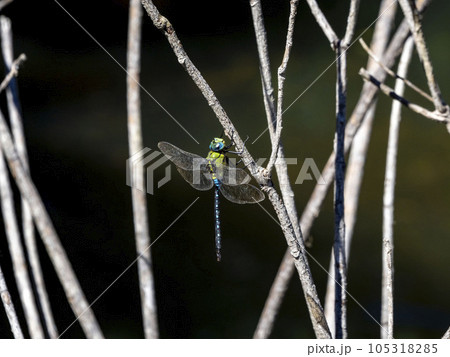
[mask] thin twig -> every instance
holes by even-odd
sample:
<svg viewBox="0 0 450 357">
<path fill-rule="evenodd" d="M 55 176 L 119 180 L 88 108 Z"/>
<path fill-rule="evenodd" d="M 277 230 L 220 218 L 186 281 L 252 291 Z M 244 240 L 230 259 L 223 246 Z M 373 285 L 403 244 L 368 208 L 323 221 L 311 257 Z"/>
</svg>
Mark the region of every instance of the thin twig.
<svg viewBox="0 0 450 357">
<path fill-rule="evenodd" d="M 382 251 L 382 280 L 381 331 L 381 339 L 393 338 L 394 308 L 393 296 L 394 278 L 394 238 L 393 234 L 394 224 L 394 209 L 395 187 L 397 160 L 398 143 L 401 114 L 401 103 L 395 100 L 392 104 L 386 164 L 383 201 L 383 228 Z M 405 43 L 405 44 L 398 68 L 398 72 L 401 77 L 406 77 L 414 46 L 412 36 Z M 395 86 L 396 93 L 403 94 L 404 90 L 404 82 L 397 78 Z"/>
<path fill-rule="evenodd" d="M 144 334 L 146 338 L 158 338 L 158 327 L 156 303 L 154 289 L 154 280 L 151 263 L 150 242 L 149 224 L 148 219 L 146 193 L 135 187 L 131 187 L 135 235 L 136 247 L 137 255 L 139 256 L 138 265 L 142 316 L 143 318 Z M 130 156 L 142 150 L 143 146 L 141 122 L 139 77 L 140 72 L 142 8 L 140 0 L 131 0 L 129 10 L 128 46 L 127 57 L 127 97 L 129 150 Z M 143 168 L 139 167 L 136 173 L 137 187 L 144 187 L 143 183 L 144 177 Z"/>
<path fill-rule="evenodd" d="M 269 55 L 267 41 L 267 36 L 263 17 L 262 8 L 260 0 L 249 0 L 255 33 L 259 59 L 264 103 L 270 136 L 272 140 L 274 133 L 274 126 L 276 119 L 276 114 L 274 94 L 274 90 L 272 84 Z"/>
<path fill-rule="evenodd" d="M 346 276 L 347 272 L 345 254 L 345 231 L 344 198 L 345 168 L 345 148 L 346 105 L 347 77 L 346 52 L 352 40 L 356 23 L 359 6 L 359 0 L 352 0 L 350 6 L 346 30 L 343 40 L 335 38 L 332 47 L 336 54 L 336 70 L 337 74 L 336 85 L 336 130 L 334 151 L 335 155 L 335 171 L 334 200 L 335 222 L 334 242 L 333 249 L 334 253 L 335 305 L 335 317 L 336 338 L 347 338 L 346 317 Z M 308 2 L 317 21 L 322 28 L 326 36 L 330 39 L 330 29 L 323 25 L 328 23 L 325 17 L 319 8 L 316 2 L 308 0 Z"/>
<path fill-rule="evenodd" d="M 39 259 L 39 255 L 34 232 L 34 226 L 31 211 L 26 198 L 22 197 L 22 222 L 24 238 L 30 264 L 31 272 L 36 286 L 37 294 L 42 311 L 45 326 L 48 332 L 49 338 L 58 338 L 58 332 L 51 309 L 49 300 Z M 6 93 L 9 116 L 11 124 L 14 141 L 19 156 L 22 162 L 24 169 L 29 172 L 28 156 L 25 141 L 17 84 L 15 78 L 12 78 L 10 84 L 7 88 Z M 13 47 L 11 23 L 8 18 L 1 16 L 0 19 L 1 43 L 2 51 L 6 69 L 17 70 L 19 64 L 13 62 Z"/>
<path fill-rule="evenodd" d="M 407 79 L 406 78 L 402 78 L 399 74 L 386 67 L 379 58 L 379 57 L 374 54 L 367 45 L 362 38 L 358 40 L 363 48 L 373 60 L 374 61 L 384 69 L 390 76 L 394 78 L 403 80 L 404 81 L 406 85 L 431 102 L 433 102 L 433 98 L 427 93 L 415 85 Z"/>
<path fill-rule="evenodd" d="M 423 32 L 420 18 L 420 14 L 413 0 L 398 0 L 399 4 L 402 9 L 409 26 L 414 39 L 418 55 L 423 65 L 427 79 L 429 88 L 431 93 L 436 111 L 442 114 L 449 114 L 449 106 L 444 102 L 438 85 L 435 78 L 433 68 L 426 44 Z"/>
<path fill-rule="evenodd" d="M 308 237 L 315 219 L 319 216 L 320 211 L 331 183 L 334 177 L 334 153 L 332 153 L 324 167 L 321 175 L 326 184 L 316 184 L 312 194 L 304 210 L 300 220 L 300 224 L 304 237 Z M 346 127 L 345 152 L 347 152 L 358 129 L 367 112 L 374 102 L 377 91 L 368 84 L 363 86 L 358 102 L 355 107 Z M 279 268 L 268 297 L 265 301 L 274 301 L 270 310 L 274 312 L 278 311 L 289 282 L 294 270 L 294 266 L 290 261 L 291 259 L 289 249 L 285 254 Z M 391 67 L 399 54 L 409 32 L 408 26 L 404 20 L 399 27 L 389 46 L 384 58 L 385 64 Z M 377 74 L 384 78 L 386 76 L 381 69 Z"/>
<path fill-rule="evenodd" d="M 344 37 L 341 42 L 341 46 L 346 50 L 351 43 L 354 35 L 354 31 L 356 26 L 356 22 L 358 15 L 360 0 L 352 0 L 350 6 L 349 14 L 347 20 L 347 25 Z"/>
<path fill-rule="evenodd" d="M 151 0 L 142 0 L 143 5 L 151 19 L 155 27 L 159 29 L 163 32 L 172 48 L 179 62 L 185 69 L 198 87 L 217 117 L 224 129 L 226 135 L 234 140 L 237 150 L 242 152 L 242 161 L 267 195 L 274 208 L 299 275 L 315 333 L 317 338 L 330 338 L 330 333 L 323 314 L 323 310 L 313 281 L 305 251 L 304 243 L 302 237 L 296 237 L 295 233 L 285 206 L 279 195 L 273 186 L 267 171 L 257 165 L 255 161 L 248 151 L 231 121 L 212 90 L 198 70 L 191 61 L 186 53 L 171 24 L 165 17 L 161 16 L 159 12 Z"/>
<path fill-rule="evenodd" d="M 277 107 L 276 124 L 274 137 L 272 139 L 272 150 L 268 165 L 266 170 L 270 173 L 272 170 L 276 160 L 281 138 L 282 124 L 283 108 L 284 88 L 285 74 L 290 55 L 291 50 L 293 43 L 293 38 L 295 22 L 295 18 L 297 13 L 298 0 L 291 0 L 290 5 L 290 11 L 288 27 L 284 54 L 281 65 L 278 69 L 278 86 Z"/>
<path fill-rule="evenodd" d="M 2 92 L 9 84 L 13 78 L 17 76 L 18 72 L 18 67 L 26 60 L 26 56 L 25 54 L 21 54 L 12 64 L 10 68 L 11 68 L 9 72 L 5 77 L 1 83 L 0 86 L 0 92 Z"/>
<path fill-rule="evenodd" d="M 346 119 L 346 90 L 347 86 L 346 71 L 346 53 L 343 49 L 339 41 L 336 48 L 336 64 L 337 68 L 336 93 L 336 123 L 335 146 L 335 168 L 334 203 L 335 222 L 334 235 L 334 243 L 333 247 L 335 266 L 334 264 L 335 280 L 335 323 L 336 333 L 335 337 L 340 339 L 347 337 L 346 321 L 346 292 L 347 283 L 346 274 L 347 272 L 345 254 L 345 232 L 344 209 L 344 193 L 345 171 L 345 153 L 344 147 Z"/>
<path fill-rule="evenodd" d="M 416 104 L 410 102 L 406 99 L 397 93 L 390 87 L 382 83 L 374 76 L 369 74 L 369 72 L 362 67 L 358 73 L 367 81 L 371 83 L 381 90 L 385 95 L 389 96 L 398 101 L 413 111 L 429 119 L 440 122 L 445 123 L 449 123 L 450 119 L 450 111 L 445 112 L 443 113 L 436 110 L 432 112 Z"/>
<path fill-rule="evenodd" d="M 339 39 L 338 37 L 328 22 L 328 21 L 315 0 L 307 0 L 309 6 L 312 13 L 316 20 L 316 21 L 322 29 L 328 40 L 332 49 L 335 50 L 336 48 L 337 43 Z"/>
<path fill-rule="evenodd" d="M 35 301 L 28 271 L 28 266 L 22 244 L 15 212 L 13 196 L 9 180 L 9 176 L 3 158 L 3 154 L 0 146 L 0 184 L 1 206 L 5 226 L 5 230 L 12 262 L 18 290 L 28 327 L 31 338 L 45 338 L 40 320 L 38 310 Z"/>
<path fill-rule="evenodd" d="M 0 294 L 5 310 L 13 335 L 15 339 L 22 339 L 24 338 L 16 312 L 3 274 L 2 270 L 0 265 Z"/>
<path fill-rule="evenodd" d="M 364 171 L 364 167 L 369 140 L 376 106 L 376 99 L 374 103 L 370 106 L 365 115 L 362 123 L 353 140 L 346 170 L 346 176 L 344 190 L 345 212 L 345 252 L 346 262 L 349 262 L 350 248 L 356 216 L 360 189 Z M 384 53 L 395 17 L 396 9 L 396 3 L 391 0 L 383 0 L 380 5 L 378 16 L 372 39 L 371 46 L 376 52 L 380 54 Z M 334 250 L 330 257 L 329 271 L 325 301 L 325 315 L 335 337 L 334 325 L 335 326 L 334 308 L 335 302 L 335 297 Z M 368 67 L 372 68 L 373 62 L 370 58 Z"/>
<path fill-rule="evenodd" d="M 93 313 L 88 304 L 62 245 L 58 237 L 40 196 L 28 173 L 24 169 L 15 147 L 4 117 L 0 111 L 0 140 L 2 148 L 12 174 L 23 197 L 26 197 L 32 212 L 35 223 L 61 283 L 66 294 L 67 298 L 85 333 L 88 338 L 102 338 L 103 336 Z"/>
<path fill-rule="evenodd" d="M 275 105 L 271 76 L 269 56 L 267 44 L 267 37 L 263 19 L 261 4 L 259 0 L 250 0 L 252 14 L 260 63 L 264 103 L 265 103 L 266 113 L 271 142 L 273 142 L 274 136 L 274 125 L 276 120 Z M 296 237 L 302 237 L 297 210 L 294 199 L 294 194 L 290 183 L 284 151 L 283 145 L 280 139 L 275 167 L 283 200 L 285 204 L 290 220 L 293 226 Z M 268 295 L 275 298 L 271 300 L 269 298 L 266 302 L 254 333 L 254 338 L 265 338 L 269 336 L 271 332 L 277 311 L 271 307 L 280 306 L 276 300 L 278 296 L 283 295 L 283 293 L 279 294 L 277 287 L 273 287 Z M 296 9 L 291 6 L 291 12 Z M 289 256 L 289 260 L 293 259 Z"/>
<path fill-rule="evenodd" d="M 13 265 L 14 274 L 17 282 L 17 286 L 24 311 L 30 335 L 33 338 L 44 338 L 44 335 L 33 293 L 32 286 L 28 272 L 28 266 L 22 244 L 16 216 L 15 211 L 13 194 L 10 185 L 8 172 L 4 163 L 2 150 L 0 146 L 0 184 L 1 206 L 4 220 L 6 236 L 8 241 L 8 245 Z M 17 73 L 17 64 L 9 73 L 7 77 L 10 81 Z M 22 54 L 15 62 L 18 64 L 22 63 L 26 57 Z M 9 82 L 5 80 L 1 84 Z"/>
<path fill-rule="evenodd" d="M 1 10 L 6 6 L 13 2 L 15 0 L 3 0 L 1 1 L 0 2 L 0 10 Z"/>
</svg>

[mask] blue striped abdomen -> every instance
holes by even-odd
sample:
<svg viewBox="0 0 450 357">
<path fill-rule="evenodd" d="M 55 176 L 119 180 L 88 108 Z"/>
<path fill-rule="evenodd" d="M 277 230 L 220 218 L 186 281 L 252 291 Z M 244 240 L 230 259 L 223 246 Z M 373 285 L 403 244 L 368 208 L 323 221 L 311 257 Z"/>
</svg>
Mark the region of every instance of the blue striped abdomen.
<svg viewBox="0 0 450 357">
<path fill-rule="evenodd" d="M 214 203 L 215 225 L 215 237 L 216 253 L 217 261 L 221 261 L 221 234 L 220 230 L 219 203 L 219 195 L 220 183 L 215 177 L 214 180 L 215 187 L 214 194 Z"/>
</svg>

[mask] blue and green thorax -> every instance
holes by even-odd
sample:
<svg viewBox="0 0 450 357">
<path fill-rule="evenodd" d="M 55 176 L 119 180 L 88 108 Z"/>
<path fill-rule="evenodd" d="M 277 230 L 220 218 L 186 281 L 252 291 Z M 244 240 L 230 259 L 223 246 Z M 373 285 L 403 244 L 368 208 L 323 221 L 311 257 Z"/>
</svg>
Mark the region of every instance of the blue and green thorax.
<svg viewBox="0 0 450 357">
<path fill-rule="evenodd" d="M 210 150 L 206 158 L 208 161 L 208 168 L 210 169 L 212 177 L 216 186 L 220 185 L 218 177 L 221 177 L 220 173 L 221 169 L 224 165 L 228 165 L 228 159 L 225 155 L 227 148 L 224 139 L 220 138 L 214 138 L 211 142 L 209 146 Z"/>
</svg>

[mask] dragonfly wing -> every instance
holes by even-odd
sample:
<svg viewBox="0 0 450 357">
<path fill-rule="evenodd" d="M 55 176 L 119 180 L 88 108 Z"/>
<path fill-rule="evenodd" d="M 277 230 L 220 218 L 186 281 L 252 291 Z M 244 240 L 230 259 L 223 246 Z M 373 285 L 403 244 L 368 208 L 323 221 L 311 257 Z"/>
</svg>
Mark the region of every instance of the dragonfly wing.
<svg viewBox="0 0 450 357">
<path fill-rule="evenodd" d="M 168 157 L 178 168 L 185 170 L 204 170 L 204 169 L 208 163 L 206 159 L 194 154 L 185 151 L 167 142 L 159 142 L 158 147 L 164 155 Z"/>
<path fill-rule="evenodd" d="M 251 179 L 250 175 L 242 169 L 238 168 L 232 166 L 218 165 L 216 169 L 218 178 L 220 179 L 220 181 L 228 185 L 234 186 L 238 185 L 247 184 Z"/>
<path fill-rule="evenodd" d="M 220 190 L 224 197 L 231 201 L 231 202 L 239 204 L 256 203 L 264 200 L 264 195 L 262 191 L 254 186 L 249 184 L 235 185 L 236 186 L 231 185 L 221 184 L 220 186 Z"/>
<path fill-rule="evenodd" d="M 193 187 L 198 190 L 208 190 L 212 188 L 214 184 L 209 171 L 201 170 L 185 170 L 177 166 L 178 171 L 185 180 Z"/>
</svg>

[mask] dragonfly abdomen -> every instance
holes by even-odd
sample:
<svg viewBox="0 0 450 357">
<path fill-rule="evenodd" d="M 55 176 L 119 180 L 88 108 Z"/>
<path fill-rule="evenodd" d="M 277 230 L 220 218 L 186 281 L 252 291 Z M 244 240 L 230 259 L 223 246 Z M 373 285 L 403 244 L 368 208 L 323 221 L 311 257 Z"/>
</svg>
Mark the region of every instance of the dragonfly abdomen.
<svg viewBox="0 0 450 357">
<path fill-rule="evenodd" d="M 215 181 L 214 179 L 215 187 L 214 193 L 215 191 L 214 200 L 215 224 L 215 237 L 216 253 L 217 261 L 221 261 L 221 234 L 220 230 L 219 203 L 219 191 L 220 183 L 216 178 Z"/>
</svg>

